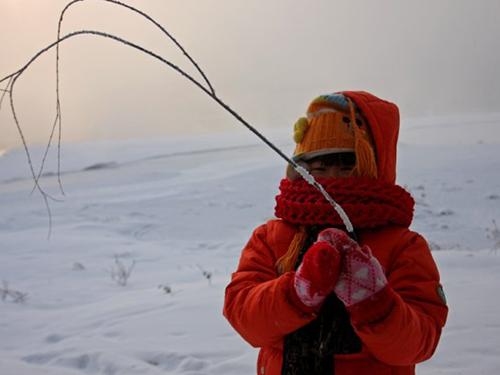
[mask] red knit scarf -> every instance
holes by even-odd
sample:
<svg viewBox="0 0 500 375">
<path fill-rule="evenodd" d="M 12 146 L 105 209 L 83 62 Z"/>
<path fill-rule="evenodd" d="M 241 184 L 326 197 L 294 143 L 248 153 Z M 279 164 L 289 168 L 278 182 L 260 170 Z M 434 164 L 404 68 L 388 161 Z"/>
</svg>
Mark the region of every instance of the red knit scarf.
<svg viewBox="0 0 500 375">
<path fill-rule="evenodd" d="M 400 186 L 382 182 L 378 180 L 364 177 L 349 177 L 347 178 L 317 178 L 318 181 L 332 197 L 346 212 L 355 228 L 373 228 L 392 224 L 408 227 L 411 223 L 413 217 L 414 201 L 410 194 Z M 293 224 L 306 225 L 323 225 L 342 226 L 343 222 L 338 214 L 317 189 L 310 185 L 304 179 L 291 180 L 283 179 L 280 184 L 280 193 L 276 198 L 275 216 Z"/>
</svg>

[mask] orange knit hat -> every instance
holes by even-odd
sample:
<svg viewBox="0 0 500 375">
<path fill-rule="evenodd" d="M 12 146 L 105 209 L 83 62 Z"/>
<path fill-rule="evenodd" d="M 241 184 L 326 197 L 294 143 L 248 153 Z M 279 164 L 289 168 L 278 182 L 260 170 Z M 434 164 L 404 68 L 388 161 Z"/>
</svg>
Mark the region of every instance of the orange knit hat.
<svg viewBox="0 0 500 375">
<path fill-rule="evenodd" d="M 351 100 L 340 93 L 322 95 L 313 100 L 307 111 L 307 118 L 301 117 L 294 125 L 294 139 L 296 143 L 293 159 L 297 161 L 310 159 L 317 156 L 333 153 L 346 152 L 354 152 L 356 157 L 356 164 L 353 170 L 353 176 L 377 177 L 377 169 L 373 142 L 367 122 Z"/>
</svg>

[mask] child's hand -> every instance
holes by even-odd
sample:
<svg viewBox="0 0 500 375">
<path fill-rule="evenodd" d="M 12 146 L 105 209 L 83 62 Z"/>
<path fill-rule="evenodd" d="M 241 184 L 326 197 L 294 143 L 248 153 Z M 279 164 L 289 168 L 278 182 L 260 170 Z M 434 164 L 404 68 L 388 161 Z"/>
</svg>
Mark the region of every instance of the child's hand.
<svg viewBox="0 0 500 375">
<path fill-rule="evenodd" d="M 318 240 L 328 242 L 340 252 L 342 259 L 342 265 L 337 283 L 334 289 L 336 294 L 343 302 L 348 307 L 354 305 L 371 297 L 387 285 L 387 280 L 381 265 L 378 261 L 372 254 L 368 246 L 361 247 L 344 232 L 338 229 L 330 228 L 321 232 L 318 237 Z"/>
<path fill-rule="evenodd" d="M 300 265 L 295 274 L 293 286 L 296 295 L 302 304 L 314 310 L 318 309 L 329 294 L 333 292 L 336 283 L 339 276 L 340 264 L 340 255 L 338 251 L 328 243 L 323 241 L 317 242 L 308 249 Z"/>
</svg>

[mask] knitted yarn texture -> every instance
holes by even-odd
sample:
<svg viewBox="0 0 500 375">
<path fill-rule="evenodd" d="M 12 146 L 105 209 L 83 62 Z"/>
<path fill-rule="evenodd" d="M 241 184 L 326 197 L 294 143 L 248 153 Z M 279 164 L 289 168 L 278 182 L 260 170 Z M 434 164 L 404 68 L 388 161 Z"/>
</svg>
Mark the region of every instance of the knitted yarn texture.
<svg viewBox="0 0 500 375">
<path fill-rule="evenodd" d="M 415 202 L 409 193 L 400 186 L 365 177 L 349 177 L 347 178 L 318 178 L 317 180 L 333 198 L 336 202 L 340 204 L 349 217 L 355 228 L 374 228 L 387 225 L 399 225 L 407 227 L 411 224 Z M 343 222 L 335 210 L 325 199 L 318 190 L 302 179 L 293 180 L 282 179 L 279 186 L 280 194 L 276 196 L 275 216 L 290 223 L 300 225 L 327 225 L 339 227 L 343 226 Z"/>
</svg>

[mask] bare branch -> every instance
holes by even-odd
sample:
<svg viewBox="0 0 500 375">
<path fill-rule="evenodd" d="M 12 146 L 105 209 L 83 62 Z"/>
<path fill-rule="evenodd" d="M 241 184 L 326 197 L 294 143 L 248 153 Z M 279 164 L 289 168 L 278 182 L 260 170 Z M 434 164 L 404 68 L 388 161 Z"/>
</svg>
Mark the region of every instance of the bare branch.
<svg viewBox="0 0 500 375">
<path fill-rule="evenodd" d="M 60 86 L 59 63 L 60 56 L 58 43 L 56 47 L 56 116 L 54 120 L 52 128 L 37 177 L 37 181 L 42 174 L 48 153 L 51 146 L 56 127 L 58 130 L 58 150 L 57 157 L 58 165 L 57 170 L 58 182 L 61 193 L 65 195 L 61 179 L 61 150 L 62 128 L 61 103 L 60 96 Z M 215 91 L 211 83 L 203 71 L 197 63 L 187 52 L 177 40 L 160 24 L 147 14 L 131 6 L 115 0 L 102 0 L 104 1 L 130 10 L 142 16 L 152 23 L 158 28 L 177 46 L 202 76 L 209 88 L 211 93 L 215 95 Z M 82 2 L 86 0 L 73 0 L 65 6 L 60 15 L 58 25 L 57 39 L 60 40 L 62 23 L 65 14 L 70 7 L 79 2 Z M 32 192 L 35 190 L 36 186 L 34 186 Z"/>
<path fill-rule="evenodd" d="M 2 281 L 2 287 L 0 287 L 0 297 L 2 301 L 6 301 L 9 297 L 11 301 L 15 303 L 23 303 L 26 301 L 27 297 L 28 294 L 17 290 L 10 289 L 6 280 Z"/>
<path fill-rule="evenodd" d="M 122 286 L 126 286 L 129 279 L 134 268 L 136 263 L 135 260 L 127 267 L 123 262 L 121 262 L 118 255 L 115 255 L 114 260 L 114 266 L 110 268 L 109 272 L 111 277 L 118 285 Z"/>
<path fill-rule="evenodd" d="M 61 113 L 60 94 L 59 55 L 59 44 L 57 44 L 56 51 L 56 115 L 49 140 L 47 146 L 41 165 L 39 176 L 41 175 L 47 154 L 51 144 L 56 124 L 58 128 L 58 168 L 57 173 L 59 186 L 62 194 L 65 195 L 61 179 L 61 158 L 62 118 Z M 147 14 L 136 8 L 115 0 L 103 0 L 103 1 L 126 8 L 142 16 L 148 20 L 164 33 L 181 51 L 197 70 L 205 81 L 209 88 L 211 93 L 215 96 L 215 91 L 207 76 L 197 63 L 174 37 L 159 23 Z M 68 9 L 76 3 L 86 1 L 84 0 L 73 0 L 65 6 L 60 15 L 58 26 L 57 39 L 60 40 L 62 23 L 64 16 Z"/>
<path fill-rule="evenodd" d="M 45 163 L 51 146 L 56 127 L 58 123 L 58 119 L 60 119 L 59 113 L 58 113 L 53 123 L 53 124 L 47 145 L 46 146 L 39 170 L 35 180 L 35 183 L 31 192 L 32 194 L 36 189 L 36 182 L 38 182 L 43 172 Z M 58 170 L 57 172 L 59 187 L 62 194 L 65 195 L 64 191 L 60 177 L 60 151 L 58 153 Z M 61 130 L 59 126 L 59 133 L 58 150 L 60 150 L 61 139 Z"/>
<path fill-rule="evenodd" d="M 51 234 L 52 228 L 52 216 L 50 206 L 48 200 L 49 198 L 55 201 L 59 201 L 52 197 L 47 193 L 43 189 L 39 184 L 35 177 L 35 173 L 30 152 L 17 116 L 15 108 L 13 95 L 14 91 L 14 86 L 16 81 L 19 77 L 21 73 L 13 78 L 11 82 L 9 95 L 11 111 L 15 123 L 19 134 L 20 135 L 25 152 L 30 170 L 33 178 L 35 179 L 35 184 L 36 188 L 41 194 L 45 204 L 48 215 L 49 224 L 48 237 L 49 239 Z"/>
<path fill-rule="evenodd" d="M 114 0 L 101 0 L 103 1 L 117 5 L 128 9 L 142 16 L 152 23 L 166 35 L 180 50 L 192 64 L 200 74 L 208 86 L 210 92 L 215 96 L 215 91 L 211 83 L 204 72 L 197 63 L 189 54 L 183 47 L 164 27 L 151 17 L 147 14 L 136 8 L 122 2 Z M 67 4 L 61 13 L 58 26 L 58 39 L 60 39 L 60 34 L 61 24 L 65 13 L 70 7 L 76 3 L 86 1 L 84 0 L 74 0 Z"/>
<path fill-rule="evenodd" d="M 55 46 L 68 39 L 80 35 L 93 35 L 111 39 L 140 51 L 164 63 L 196 86 L 211 98 L 228 112 L 289 164 L 309 183 L 318 189 L 339 214 L 344 212 L 341 216 L 350 234 L 355 235 L 354 230 L 350 221 L 340 205 L 327 193 L 317 181 L 294 161 L 290 158 L 232 109 L 227 104 L 217 97 L 211 85 L 207 88 L 194 78 L 176 65 L 157 54 L 141 46 L 114 35 L 94 30 L 80 30 L 68 34 L 59 38 L 36 54 L 21 68 L 17 71 L 1 79 L 0 83 L 13 77 L 10 87 L 11 107 L 19 133 L 22 139 L 36 186 L 46 200 L 48 196 L 43 190 L 38 183 L 37 176 L 34 171 L 28 149 L 23 135 L 15 114 L 12 98 L 12 93 L 13 87 L 16 81 L 31 64 L 43 54 Z M 131 7 L 117 1 L 105 0 L 106 1 L 122 5 L 143 15 L 163 30 L 165 30 L 147 15 Z M 58 105 L 55 123 L 59 123 L 59 129 L 61 125 L 60 118 L 60 108 Z M 188 56 L 181 46 L 165 31 L 164 31 L 184 53 Z M 74 0 L 70 5 L 83 0 Z"/>
<path fill-rule="evenodd" d="M 267 145 L 285 160 L 293 166 L 298 167 L 295 162 L 291 159 L 265 137 L 246 121 L 236 112 L 214 94 L 206 88 L 197 80 L 176 65 L 157 54 L 141 46 L 114 35 L 94 30 L 80 30 L 65 35 L 36 53 L 28 62 L 17 71 L 7 76 L 0 80 L 2 82 L 12 77 L 11 90 L 10 95 L 12 99 L 12 90 L 18 78 L 25 72 L 28 67 L 42 55 L 54 47 L 66 40 L 81 35 L 89 35 L 98 36 L 116 41 L 140 51 L 158 60 L 174 70 L 182 76 L 187 79 L 215 101 L 246 127 L 263 141 Z M 25 141 L 23 133 L 15 115 L 17 128 L 22 140 L 28 159 L 33 178 L 38 189 L 44 196 L 49 197 L 41 188 L 38 182 L 31 162 L 31 158 Z M 11 110 L 15 112 L 11 99 Z"/>
<path fill-rule="evenodd" d="M 58 201 L 43 190 L 39 183 L 39 174 L 36 174 L 34 168 L 30 152 L 16 112 L 13 95 L 15 84 L 21 76 L 30 66 L 34 62 L 45 53 L 62 42 L 73 37 L 80 35 L 93 35 L 111 39 L 143 52 L 159 60 L 179 73 L 198 87 L 208 95 L 213 96 L 203 85 L 183 70 L 174 64 L 153 52 L 146 49 L 141 46 L 128 41 L 119 37 L 99 31 L 89 30 L 82 30 L 67 34 L 44 48 L 37 53 L 23 66 L 17 71 L 1 79 L 0 83 L 8 79 L 7 90 L 9 93 L 11 111 L 18 133 L 20 136 L 27 159 L 30 171 L 36 188 L 42 196 L 49 216 L 49 230 L 48 237 L 50 238 L 52 223 L 52 216 L 48 199 Z"/>
<path fill-rule="evenodd" d="M 2 93 L 3 92 L 0 98 L 0 111 L 1 109 L 2 103 L 6 94 L 9 93 L 10 95 L 10 90 L 9 88 L 11 84 L 13 77 L 10 77 L 9 81 L 7 82 L 6 89 L 1 89 Z"/>
</svg>

